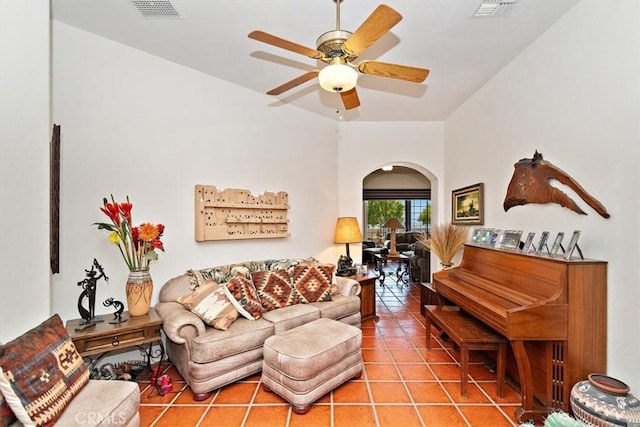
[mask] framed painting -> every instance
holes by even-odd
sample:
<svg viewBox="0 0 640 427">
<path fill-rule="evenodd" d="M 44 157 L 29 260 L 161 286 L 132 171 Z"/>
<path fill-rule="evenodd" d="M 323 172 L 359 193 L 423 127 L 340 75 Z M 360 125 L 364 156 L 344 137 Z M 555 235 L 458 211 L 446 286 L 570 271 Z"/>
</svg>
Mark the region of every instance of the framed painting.
<svg viewBox="0 0 640 427">
<path fill-rule="evenodd" d="M 452 224 L 463 225 L 481 225 L 484 223 L 483 206 L 483 183 L 479 183 L 452 191 Z"/>
</svg>

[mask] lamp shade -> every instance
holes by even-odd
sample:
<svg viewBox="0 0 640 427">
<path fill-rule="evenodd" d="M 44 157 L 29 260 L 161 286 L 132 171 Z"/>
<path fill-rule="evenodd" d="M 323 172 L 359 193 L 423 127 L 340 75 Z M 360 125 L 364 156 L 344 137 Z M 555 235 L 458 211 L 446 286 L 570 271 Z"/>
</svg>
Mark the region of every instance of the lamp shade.
<svg viewBox="0 0 640 427">
<path fill-rule="evenodd" d="M 394 217 L 386 221 L 382 228 L 386 228 L 394 230 L 395 229 L 405 229 L 405 227 L 398 219 Z"/>
<path fill-rule="evenodd" d="M 324 89 L 331 92 L 345 92 L 353 89 L 356 85 L 358 77 L 358 72 L 350 66 L 345 64 L 336 63 L 329 65 L 320 70 L 318 77 L 320 86 Z"/>
<path fill-rule="evenodd" d="M 353 243 L 362 242 L 362 234 L 356 217 L 340 217 L 337 219 L 334 238 L 334 243 Z"/>
</svg>

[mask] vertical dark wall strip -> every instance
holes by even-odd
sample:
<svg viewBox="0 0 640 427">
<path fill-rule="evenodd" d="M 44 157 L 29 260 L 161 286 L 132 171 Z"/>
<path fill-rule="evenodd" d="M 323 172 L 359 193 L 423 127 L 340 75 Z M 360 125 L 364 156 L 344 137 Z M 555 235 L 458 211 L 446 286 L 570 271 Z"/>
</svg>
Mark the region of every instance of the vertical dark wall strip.
<svg viewBox="0 0 640 427">
<path fill-rule="evenodd" d="M 60 188 L 60 125 L 54 124 L 51 142 L 50 153 L 50 264 L 52 274 L 59 273 L 59 210 Z"/>
</svg>

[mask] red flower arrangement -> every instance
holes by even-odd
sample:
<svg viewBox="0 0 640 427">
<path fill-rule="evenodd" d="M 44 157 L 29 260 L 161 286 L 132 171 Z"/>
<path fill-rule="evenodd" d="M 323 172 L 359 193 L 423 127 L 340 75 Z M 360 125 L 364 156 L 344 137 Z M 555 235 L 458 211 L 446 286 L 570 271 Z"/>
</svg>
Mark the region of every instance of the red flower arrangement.
<svg viewBox="0 0 640 427">
<path fill-rule="evenodd" d="M 132 224 L 132 213 L 133 206 L 128 197 L 126 202 L 115 202 L 112 194 L 110 203 L 107 198 L 103 198 L 103 205 L 100 209 L 111 221 L 111 223 L 94 223 L 98 228 L 110 231 L 109 240 L 117 245 L 130 271 L 149 269 L 150 262 L 159 259 L 155 249 L 165 251 L 161 239 L 164 232 L 165 226 L 161 224 L 143 223 L 135 228 Z"/>
</svg>

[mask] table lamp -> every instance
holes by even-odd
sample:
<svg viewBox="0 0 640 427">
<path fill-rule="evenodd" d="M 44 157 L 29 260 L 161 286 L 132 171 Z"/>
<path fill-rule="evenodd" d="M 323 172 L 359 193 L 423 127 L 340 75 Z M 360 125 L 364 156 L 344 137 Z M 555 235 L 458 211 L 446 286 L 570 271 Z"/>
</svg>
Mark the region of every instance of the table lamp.
<svg viewBox="0 0 640 427">
<path fill-rule="evenodd" d="M 354 217 L 339 217 L 337 220 L 334 237 L 334 243 L 344 243 L 346 247 L 346 256 L 341 255 L 338 261 L 336 275 L 342 276 L 346 276 L 354 274 L 353 262 L 350 256 L 349 245 L 351 243 L 355 243 L 362 242 L 362 234 L 357 219 Z"/>
<path fill-rule="evenodd" d="M 396 229 L 405 229 L 404 225 L 395 217 L 386 221 L 382 228 L 387 228 L 391 230 L 391 237 L 390 250 L 389 255 L 397 255 L 396 244 Z"/>
</svg>

